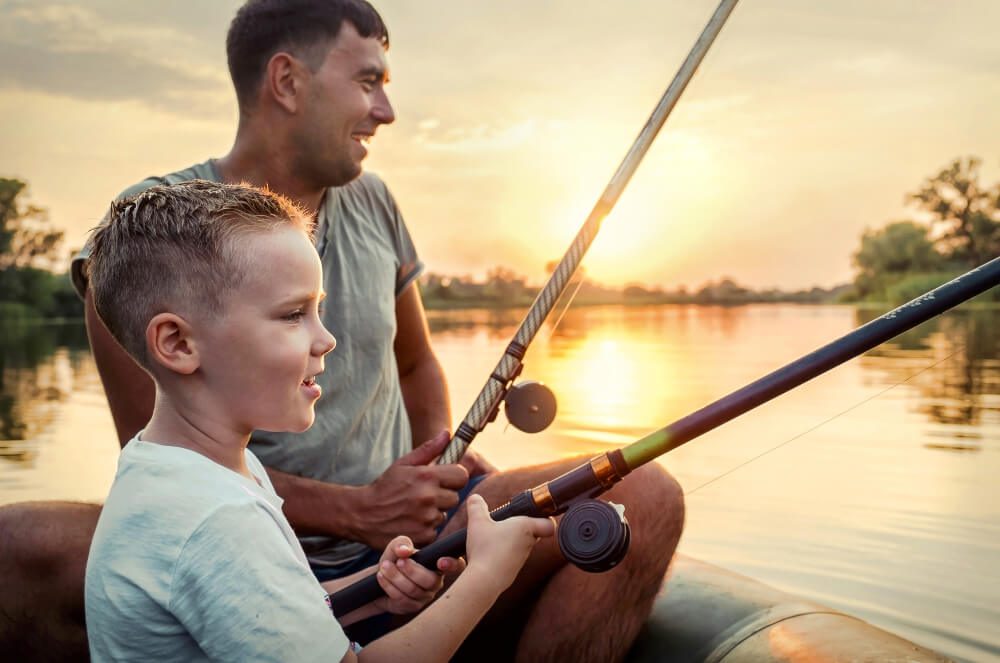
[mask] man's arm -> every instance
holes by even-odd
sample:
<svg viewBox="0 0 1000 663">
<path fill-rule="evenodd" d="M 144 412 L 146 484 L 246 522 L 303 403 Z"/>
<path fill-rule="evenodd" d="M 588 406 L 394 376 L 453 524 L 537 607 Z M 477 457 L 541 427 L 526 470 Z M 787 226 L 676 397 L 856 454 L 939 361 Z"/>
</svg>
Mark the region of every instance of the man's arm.
<svg viewBox="0 0 1000 663">
<path fill-rule="evenodd" d="M 396 301 L 397 332 L 394 348 L 400 375 L 400 382 L 404 400 L 410 420 L 414 440 L 428 439 L 442 430 L 451 431 L 451 412 L 446 380 L 442 369 L 430 344 L 430 335 L 421 297 L 416 283 L 411 283 Z M 498 469 L 470 447 L 460 462 L 472 477 Z"/>
<path fill-rule="evenodd" d="M 396 300 L 397 329 L 394 347 L 399 373 L 401 389 L 409 418 L 414 440 L 426 440 L 444 430 L 451 430 L 450 402 L 444 373 L 431 347 L 429 331 L 421 297 L 417 285 L 413 281 Z"/>
<path fill-rule="evenodd" d="M 434 465 L 433 460 L 442 452 L 448 441 L 447 434 L 439 434 L 397 460 L 371 484 L 356 487 L 337 485 L 300 477 L 266 468 L 276 491 L 284 500 L 283 511 L 298 534 L 323 534 L 362 542 L 375 549 L 382 549 L 397 535 L 409 536 L 417 546 L 425 545 L 436 538 L 436 529 L 444 520 L 444 513 L 458 504 L 458 491 L 468 482 L 468 472 L 460 465 Z"/>
<path fill-rule="evenodd" d="M 109 404 L 120 443 L 122 447 L 147 424 L 152 415 L 155 393 L 154 383 L 148 374 L 137 365 L 112 336 L 98 316 L 91 292 L 88 288 L 85 292 L 85 321 L 91 348 Z"/>
</svg>

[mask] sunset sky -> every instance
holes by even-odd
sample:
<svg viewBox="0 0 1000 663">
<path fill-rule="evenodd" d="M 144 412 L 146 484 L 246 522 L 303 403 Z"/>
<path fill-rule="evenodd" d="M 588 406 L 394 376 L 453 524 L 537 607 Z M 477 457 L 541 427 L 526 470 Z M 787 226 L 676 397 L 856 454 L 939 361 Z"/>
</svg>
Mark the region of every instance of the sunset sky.
<svg viewBox="0 0 1000 663">
<path fill-rule="evenodd" d="M 993 0 L 842 0 L 822 3 L 799 0 L 742 0 L 613 212 L 584 263 L 589 275 L 605 283 L 641 282 L 693 286 L 726 275 L 753 287 L 831 286 L 851 279 L 851 257 L 863 229 L 905 217 L 904 195 L 959 155 L 982 156 L 986 182 L 1000 181 L 1000 3 Z M 598 2 L 587 0 L 385 0 L 375 3 L 390 27 L 392 80 L 388 89 L 399 120 L 378 132 L 366 166 L 386 178 L 402 208 L 428 270 L 449 274 L 480 274 L 503 263 L 539 282 L 547 261 L 560 257 L 715 8 L 715 0 Z M 237 114 L 225 64 L 224 34 L 239 2 L 232 0 L 92 0 L 76 2 L 0 0 L 0 175 L 29 181 L 32 201 L 48 208 L 71 246 L 79 246 L 114 194 L 147 175 L 169 172 L 229 151 Z"/>
</svg>

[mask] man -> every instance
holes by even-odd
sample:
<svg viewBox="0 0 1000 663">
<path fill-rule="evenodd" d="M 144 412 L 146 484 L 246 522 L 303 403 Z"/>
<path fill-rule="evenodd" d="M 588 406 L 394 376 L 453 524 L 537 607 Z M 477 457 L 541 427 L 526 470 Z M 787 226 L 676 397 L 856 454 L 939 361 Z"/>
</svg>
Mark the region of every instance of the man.
<svg viewBox="0 0 1000 663">
<path fill-rule="evenodd" d="M 581 459 L 500 473 L 471 451 L 460 465 L 434 465 L 451 423 L 445 379 L 433 351 L 415 278 L 421 269 L 402 218 L 383 182 L 361 170 L 368 143 L 380 125 L 392 123 L 395 115 L 386 95 L 388 34 L 376 11 L 362 0 L 249 0 L 232 23 L 227 40 L 229 64 L 241 111 L 234 147 L 225 157 L 132 187 L 127 194 L 161 181 L 201 178 L 262 185 L 293 199 L 317 216 L 317 248 L 322 256 L 328 293 L 345 293 L 341 299 L 327 302 L 324 322 L 342 343 L 320 378 L 324 391 L 313 430 L 290 445 L 279 445 L 280 435 L 256 434 L 252 447 L 264 463 L 320 580 L 351 572 L 395 535 L 408 535 L 420 546 L 429 543 L 468 485 L 494 508 L 511 496 L 579 465 Z M 677 483 L 654 463 L 639 469 L 608 493 L 608 499 L 625 505 L 632 528 L 632 547 L 620 565 L 606 574 L 587 574 L 566 563 L 553 539 L 540 543 L 514 585 L 502 597 L 459 654 L 480 660 L 618 660 L 624 656 L 649 612 L 683 527 L 683 498 Z M 153 393 L 151 381 L 123 352 L 99 322 L 87 293 L 87 320 L 91 343 L 122 443 L 130 438 L 148 421 Z M 97 515 L 89 515 L 57 535 L 73 545 L 44 547 L 61 568 L 77 568 Z M 27 610 L 77 616 L 83 581 L 70 575 L 60 586 L 47 586 L 50 601 Z M 30 540 L 12 550 L 13 572 L 32 574 Z M 443 530 L 448 533 L 466 524 L 462 508 Z M 338 418 L 322 406 L 325 400 L 351 416 Z M 29 509 L 16 514 L 12 528 L 33 515 Z"/>
</svg>

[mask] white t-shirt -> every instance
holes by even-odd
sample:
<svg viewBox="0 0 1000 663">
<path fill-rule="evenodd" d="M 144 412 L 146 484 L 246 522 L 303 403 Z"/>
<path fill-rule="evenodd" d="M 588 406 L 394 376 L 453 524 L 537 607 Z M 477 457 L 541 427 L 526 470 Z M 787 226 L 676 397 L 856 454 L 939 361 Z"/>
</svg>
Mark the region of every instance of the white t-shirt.
<svg viewBox="0 0 1000 663">
<path fill-rule="evenodd" d="M 339 661 L 345 654 L 350 643 L 329 609 L 325 592 L 310 572 L 302 548 L 281 509 L 281 502 L 258 459 L 247 449 L 246 462 L 256 482 L 226 468 L 193 451 L 140 440 L 137 435 L 121 453 L 115 479 L 100 516 L 87 563 L 85 587 L 86 620 L 92 661 L 107 661 Z"/>
</svg>

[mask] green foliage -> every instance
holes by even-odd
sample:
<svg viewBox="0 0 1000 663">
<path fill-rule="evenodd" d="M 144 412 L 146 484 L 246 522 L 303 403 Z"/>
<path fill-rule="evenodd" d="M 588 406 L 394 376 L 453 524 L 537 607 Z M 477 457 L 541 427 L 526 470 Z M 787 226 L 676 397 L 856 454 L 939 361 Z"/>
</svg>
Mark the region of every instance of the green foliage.
<svg viewBox="0 0 1000 663">
<path fill-rule="evenodd" d="M 23 196 L 26 192 L 27 186 L 25 182 L 16 179 L 0 178 L 0 269 L 32 267 L 50 267 L 61 257 L 60 248 L 63 238 L 63 232 L 51 228 L 46 209 L 30 204 L 23 204 Z"/>
<path fill-rule="evenodd" d="M 920 220 L 898 221 L 877 230 L 867 230 L 862 237 L 860 247 L 853 257 L 856 273 L 851 299 L 900 304 L 929 290 L 949 279 L 1000 254 L 1000 183 L 991 187 L 979 184 L 980 159 L 973 157 L 958 159 L 922 184 L 919 190 L 907 196 L 907 200 L 915 205 Z M 987 298 L 997 297 L 988 293 Z"/>
<path fill-rule="evenodd" d="M 62 231 L 51 229 L 47 213 L 43 208 L 22 202 L 28 185 L 17 179 L 0 178 L 0 317 L 5 320 L 45 317 L 80 317 L 83 313 L 81 304 L 72 288 L 68 275 L 52 273 L 52 267 L 61 261 Z"/>
<path fill-rule="evenodd" d="M 853 257 L 857 273 L 854 284 L 856 293 L 860 298 L 878 297 L 886 293 L 888 288 L 905 275 L 912 273 L 934 272 L 942 269 L 946 263 L 945 257 L 937 251 L 929 237 L 927 228 L 912 221 L 899 221 L 878 230 L 867 230 L 862 237 L 860 247 Z"/>
<path fill-rule="evenodd" d="M 989 187 L 979 182 L 980 159 L 975 157 L 958 158 L 937 174 L 924 182 L 920 189 L 907 197 L 908 201 L 915 204 L 929 219 L 931 234 L 935 239 L 935 246 L 948 260 L 972 268 L 1000 254 L 1000 183 Z"/>
<path fill-rule="evenodd" d="M 889 284 L 885 288 L 886 302 L 894 306 L 903 304 L 935 288 L 960 275 L 964 271 L 959 271 L 916 273 L 901 276 Z"/>
</svg>

